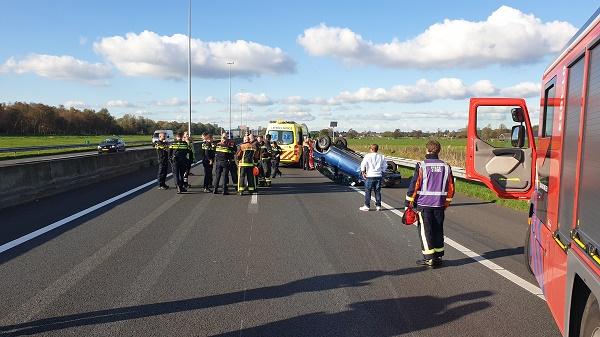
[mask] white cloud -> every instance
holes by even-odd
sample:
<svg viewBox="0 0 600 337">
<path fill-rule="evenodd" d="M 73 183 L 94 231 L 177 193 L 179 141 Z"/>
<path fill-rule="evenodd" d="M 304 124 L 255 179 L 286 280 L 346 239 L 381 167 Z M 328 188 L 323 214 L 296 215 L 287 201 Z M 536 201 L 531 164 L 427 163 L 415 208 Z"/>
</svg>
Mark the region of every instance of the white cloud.
<svg viewBox="0 0 600 337">
<path fill-rule="evenodd" d="M 105 103 L 106 107 L 111 108 L 133 108 L 138 107 L 137 105 L 132 103 L 125 100 L 111 100 Z"/>
<path fill-rule="evenodd" d="M 342 91 L 337 96 L 326 99 L 320 98 L 313 99 L 296 96 L 291 96 L 281 100 L 280 103 L 302 105 L 322 105 L 324 110 L 347 110 L 352 108 L 341 105 L 346 104 L 354 104 L 363 102 L 372 103 L 383 103 L 387 102 L 404 103 L 423 103 L 446 99 L 458 100 L 473 97 L 488 97 L 499 96 L 522 97 L 531 97 L 539 94 L 539 85 L 529 82 L 524 82 L 502 89 L 497 88 L 490 80 L 481 80 L 469 85 L 457 78 L 442 78 L 434 82 L 424 79 L 420 79 L 413 85 L 397 85 L 390 88 L 376 88 L 364 87 L 354 91 Z M 333 108 L 330 106 L 338 106 Z"/>
<path fill-rule="evenodd" d="M 94 50 L 102 55 L 112 63 L 124 74 L 130 76 L 147 76 L 171 79 L 183 79 L 187 74 L 188 40 L 187 35 L 177 34 L 169 36 L 163 36 L 148 30 L 138 33 L 129 33 L 124 36 L 115 36 L 102 38 L 99 42 L 94 43 Z M 192 68 L 194 76 L 205 78 L 224 78 L 228 76 L 229 67 L 226 62 L 234 60 L 235 64 L 230 68 L 233 76 L 253 77 L 268 74 L 275 74 L 294 73 L 296 66 L 295 61 L 280 49 L 245 40 L 208 42 L 192 38 Z"/>
<path fill-rule="evenodd" d="M 249 93 L 237 93 L 235 96 L 236 101 L 240 103 L 252 105 L 265 106 L 272 105 L 274 104 L 273 100 L 264 93 L 259 94 Z"/>
<path fill-rule="evenodd" d="M 10 57 L 4 64 L 0 65 L 0 73 L 14 73 L 18 74 L 33 73 L 39 76 L 55 80 L 71 80 L 96 85 L 107 85 L 107 79 L 112 77 L 112 73 L 109 65 L 98 63 L 91 63 L 77 59 L 67 55 L 59 56 L 40 54 L 32 54 L 20 60 Z"/>
<path fill-rule="evenodd" d="M 509 87 L 500 90 L 500 95 L 508 97 L 534 97 L 540 94 L 541 87 L 539 83 L 527 82 L 523 82 L 516 85 Z"/>
<path fill-rule="evenodd" d="M 459 19 L 446 19 L 441 23 L 435 23 L 413 39 L 402 41 L 395 39 L 387 43 L 376 43 L 365 39 L 348 28 L 330 27 L 324 24 L 307 29 L 296 40 L 310 55 L 335 57 L 349 64 L 368 64 L 393 68 L 431 68 L 478 67 L 494 64 L 510 65 L 537 62 L 547 55 L 558 52 L 577 30 L 574 26 L 567 22 L 561 21 L 544 22 L 532 14 L 526 14 L 516 9 L 506 6 L 501 6 L 484 21 L 470 21 Z"/>
<path fill-rule="evenodd" d="M 75 100 L 70 100 L 63 103 L 63 106 L 67 108 L 83 109 L 87 109 L 91 107 L 83 101 Z"/>
<path fill-rule="evenodd" d="M 174 97 L 163 100 L 154 102 L 154 105 L 159 106 L 166 106 L 173 107 L 180 106 L 184 106 L 187 104 L 187 100 L 184 100 L 177 97 Z"/>
<path fill-rule="evenodd" d="M 204 102 L 207 103 L 211 104 L 216 103 L 220 103 L 221 101 L 217 98 L 213 96 L 209 96 L 205 98 Z"/>
</svg>

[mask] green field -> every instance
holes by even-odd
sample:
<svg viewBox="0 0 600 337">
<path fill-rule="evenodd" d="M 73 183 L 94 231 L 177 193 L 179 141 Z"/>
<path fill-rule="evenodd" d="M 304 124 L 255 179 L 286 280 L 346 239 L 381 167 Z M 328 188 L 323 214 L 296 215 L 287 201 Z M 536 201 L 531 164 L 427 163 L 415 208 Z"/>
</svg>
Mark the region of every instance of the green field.
<svg viewBox="0 0 600 337">
<path fill-rule="evenodd" d="M 88 146 L 77 148 L 36 151 L 0 153 L 0 160 L 30 157 L 66 153 L 82 152 L 96 149 L 96 146 L 105 139 L 115 137 L 110 135 L 100 135 L 98 136 L 24 136 L 20 137 L 16 136 L 0 136 L 0 148 L 11 148 L 20 147 L 43 146 L 62 145 L 85 144 L 89 144 Z M 137 142 L 142 141 L 150 143 L 151 139 L 151 135 L 125 135 L 117 137 L 124 140 L 126 144 L 130 142 Z"/>
<path fill-rule="evenodd" d="M 348 146 L 357 151 L 367 152 L 371 143 L 379 144 L 380 152 L 387 155 L 418 160 L 423 159 L 426 151 L 425 146 L 427 139 L 419 138 L 363 138 L 359 139 L 348 139 Z M 440 154 L 440 158 L 446 161 L 452 166 L 465 167 L 466 147 L 466 139 L 448 139 L 442 138 L 438 140 L 442 146 L 442 150 Z"/>
<path fill-rule="evenodd" d="M 425 145 L 428 139 L 406 138 L 364 138 L 362 139 L 348 139 L 348 146 L 357 151 L 367 152 L 370 144 L 376 143 L 380 146 L 380 150 L 383 154 L 410 159 L 420 160 L 424 159 L 425 153 Z M 528 211 L 529 205 L 527 201 L 517 200 L 507 200 L 498 198 L 494 193 L 485 186 L 477 183 L 461 180 L 457 180 L 456 187 L 456 191 L 465 195 L 521 211 Z M 465 168 L 466 146 L 466 139 L 438 139 L 443 147 L 439 157 L 446 161 L 452 166 Z M 413 173 L 413 169 L 403 168 L 398 168 L 403 178 L 410 179 Z"/>
</svg>

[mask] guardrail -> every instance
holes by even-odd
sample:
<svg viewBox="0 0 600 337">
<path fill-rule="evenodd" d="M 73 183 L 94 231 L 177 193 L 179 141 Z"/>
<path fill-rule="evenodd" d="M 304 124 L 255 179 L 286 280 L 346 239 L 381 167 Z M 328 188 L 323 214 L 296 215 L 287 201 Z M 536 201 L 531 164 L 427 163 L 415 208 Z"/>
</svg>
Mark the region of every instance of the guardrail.
<svg viewBox="0 0 600 337">
<path fill-rule="evenodd" d="M 15 153 L 36 151 L 49 150 L 61 149 L 78 148 L 96 148 L 99 144 L 86 143 L 88 144 L 77 144 L 61 145 L 39 146 L 22 147 L 4 148 L 0 148 L 0 153 Z M 127 142 L 126 145 L 133 145 L 137 146 L 142 145 L 151 145 L 151 143 L 146 141 L 133 141 L 131 142 Z"/>
<path fill-rule="evenodd" d="M 392 161 L 398 165 L 405 167 L 411 168 L 415 168 L 416 164 L 420 162 L 419 160 L 416 160 L 398 157 L 386 156 L 387 161 Z M 454 177 L 466 180 L 473 181 L 466 177 L 466 172 L 464 168 L 452 167 L 452 172 Z M 365 155 L 365 152 L 359 152 L 360 154 Z"/>
</svg>

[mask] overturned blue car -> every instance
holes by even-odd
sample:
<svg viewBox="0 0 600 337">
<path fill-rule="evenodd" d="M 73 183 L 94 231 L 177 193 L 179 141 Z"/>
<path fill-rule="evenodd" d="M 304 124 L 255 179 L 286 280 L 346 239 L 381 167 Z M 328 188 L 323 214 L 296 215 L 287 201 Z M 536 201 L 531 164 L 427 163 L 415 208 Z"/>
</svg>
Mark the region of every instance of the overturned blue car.
<svg viewBox="0 0 600 337">
<path fill-rule="evenodd" d="M 338 138 L 334 144 L 329 136 L 321 136 L 316 143 L 312 152 L 315 166 L 316 169 L 325 176 L 337 183 L 352 185 L 363 184 L 365 179 L 362 177 L 360 167 L 363 157 L 362 155 L 348 148 L 346 139 Z M 383 178 L 383 186 L 388 187 L 392 187 L 400 184 L 401 176 L 397 169 L 397 164 L 389 160 L 387 169 L 384 173 Z"/>
</svg>

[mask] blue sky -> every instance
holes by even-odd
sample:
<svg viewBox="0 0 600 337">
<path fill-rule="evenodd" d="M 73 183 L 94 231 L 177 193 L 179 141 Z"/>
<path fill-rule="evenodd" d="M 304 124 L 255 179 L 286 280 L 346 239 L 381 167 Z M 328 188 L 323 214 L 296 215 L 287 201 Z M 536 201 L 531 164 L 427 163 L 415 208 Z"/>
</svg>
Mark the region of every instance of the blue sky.
<svg viewBox="0 0 600 337">
<path fill-rule="evenodd" d="M 320 129 L 336 119 L 341 129 L 373 130 L 414 129 L 432 130 L 464 128 L 468 98 L 472 96 L 525 96 L 535 116 L 542 72 L 565 42 L 598 9 L 594 1 L 421 1 L 417 3 L 394 1 L 306 1 L 300 2 L 254 1 L 209 2 L 192 0 L 192 26 L 194 71 L 193 86 L 193 120 L 229 125 L 229 107 L 227 61 L 232 59 L 233 125 L 240 122 L 240 104 L 244 105 L 244 123 L 265 126 L 270 119 L 294 119 L 306 122 L 311 129 Z M 0 102 L 23 101 L 99 109 L 106 106 L 115 116 L 131 113 L 159 120 L 187 120 L 186 41 L 187 28 L 188 0 L 158 1 L 22 1 L 2 2 L 3 28 L 0 32 Z"/>
</svg>

